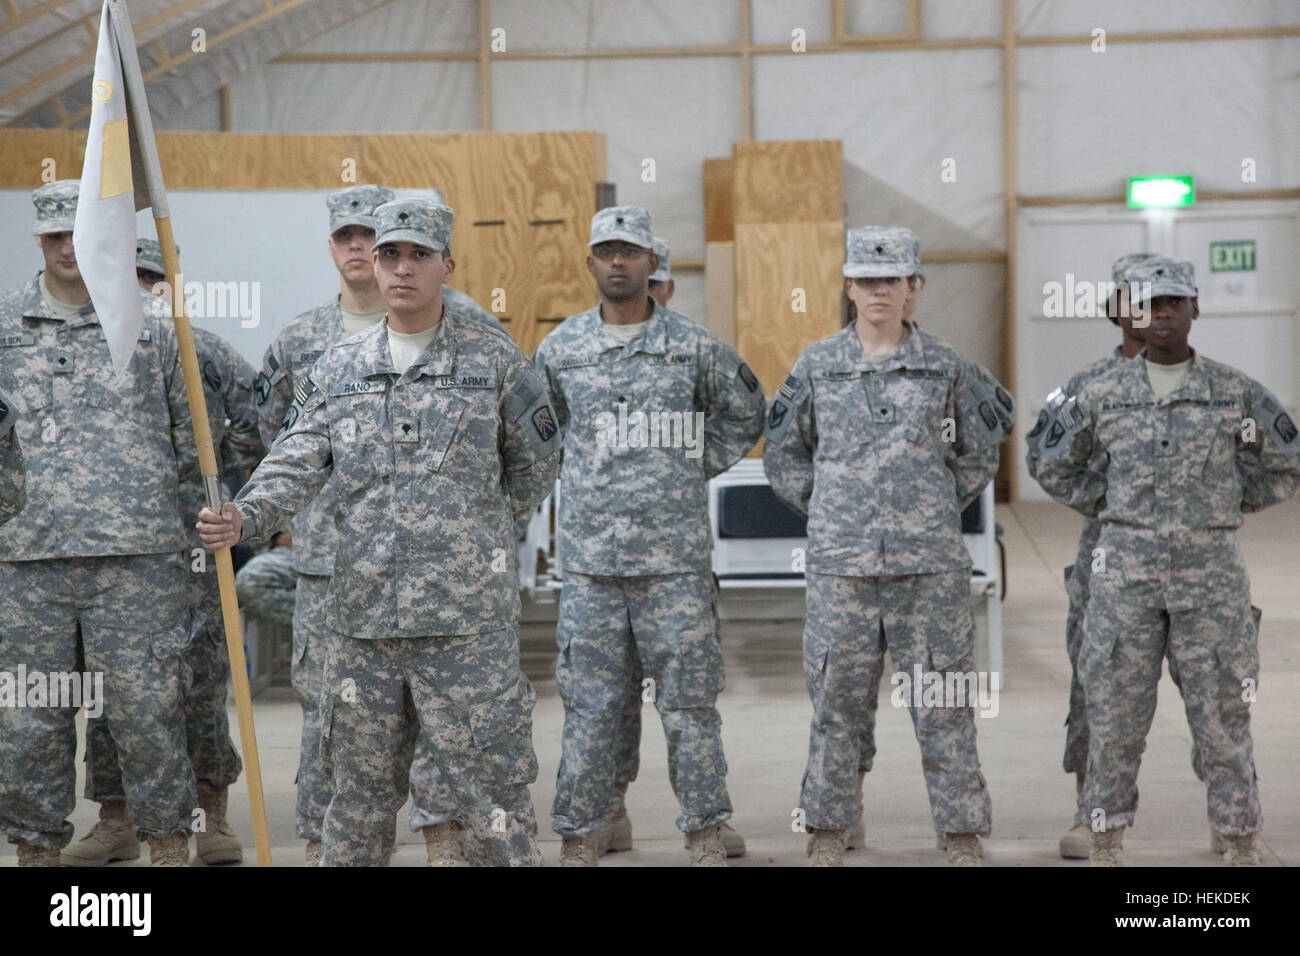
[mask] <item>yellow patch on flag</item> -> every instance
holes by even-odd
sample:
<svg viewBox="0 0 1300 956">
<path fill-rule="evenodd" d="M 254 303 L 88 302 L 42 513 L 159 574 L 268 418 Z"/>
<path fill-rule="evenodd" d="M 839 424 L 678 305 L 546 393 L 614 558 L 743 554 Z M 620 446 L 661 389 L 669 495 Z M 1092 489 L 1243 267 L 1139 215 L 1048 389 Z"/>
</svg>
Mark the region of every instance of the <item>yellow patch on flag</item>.
<svg viewBox="0 0 1300 956">
<path fill-rule="evenodd" d="M 133 185 L 129 141 L 128 120 L 124 119 L 106 122 L 103 127 L 101 169 L 101 184 L 100 199 L 106 199 L 133 191 Z"/>
</svg>

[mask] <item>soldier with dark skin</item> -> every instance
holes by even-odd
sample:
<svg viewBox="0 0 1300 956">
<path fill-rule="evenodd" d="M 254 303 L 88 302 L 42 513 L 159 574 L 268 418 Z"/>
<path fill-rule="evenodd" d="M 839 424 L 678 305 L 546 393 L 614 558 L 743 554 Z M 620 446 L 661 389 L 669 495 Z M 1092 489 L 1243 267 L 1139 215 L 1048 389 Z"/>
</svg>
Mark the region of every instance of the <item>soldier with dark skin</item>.
<svg viewBox="0 0 1300 956">
<path fill-rule="evenodd" d="M 1088 735 L 1083 687 L 1079 680 L 1077 666 L 1095 547 L 1101 530 L 1099 522 L 1092 518 L 1084 518 L 1075 563 L 1065 569 L 1065 584 L 1069 603 L 1066 644 L 1072 674 L 1063 769 L 1076 776 L 1076 792 L 1081 794 L 1086 770 Z M 1075 394 L 1083 385 L 1111 369 L 1120 362 L 1134 358 L 1143 348 L 1142 330 L 1148 322 L 1134 316 L 1129 304 L 1125 274 L 1132 265 L 1154 257 L 1152 253 L 1133 253 L 1117 259 L 1112 266 L 1112 294 L 1107 298 L 1108 319 L 1121 330 L 1121 342 L 1110 354 L 1077 373 L 1067 383 L 1063 392 L 1052 393 L 1027 437 L 1027 465 L 1031 477 L 1037 477 L 1041 437 L 1056 405 L 1066 394 Z M 1091 851 L 1090 829 L 1081 809 L 1077 807 L 1073 826 L 1059 841 L 1059 853 L 1065 859 L 1087 859 Z"/>
<path fill-rule="evenodd" d="M 1284 406 L 1265 387 L 1239 371 L 1193 351 L 1187 338 L 1199 311 L 1192 263 L 1155 257 L 1132 267 L 1127 275 L 1131 301 L 1149 314 L 1143 352 L 1087 383 L 1056 406 L 1040 438 L 1039 482 L 1052 497 L 1101 522 L 1097 550 L 1105 564 L 1093 568 L 1078 667 L 1087 707 L 1088 760 L 1080 806 L 1091 826 L 1091 861 L 1094 866 L 1123 865 L 1123 834 L 1136 815 L 1138 767 L 1156 708 L 1156 689 L 1165 658 L 1181 694 L 1194 741 L 1193 762 L 1205 787 L 1209 825 L 1223 840 L 1225 862 L 1234 867 L 1260 864 L 1254 836 L 1263 826 L 1250 730 L 1250 706 L 1259 677 L 1258 632 L 1245 565 L 1236 536 L 1244 508 L 1255 510 L 1286 500 L 1300 487 L 1300 436 Z"/>
<path fill-rule="evenodd" d="M 707 506 L 707 481 L 745 456 L 761 432 L 763 401 L 757 379 L 736 351 L 687 318 L 648 297 L 648 278 L 657 266 L 649 213 L 639 206 L 603 208 L 593 217 L 587 262 L 600 294 L 600 305 L 565 320 L 540 345 L 533 359 L 546 376 L 565 438 L 557 540 L 565 569 L 557 629 L 557 682 L 565 707 L 565 723 L 552 826 L 562 837 L 562 866 L 596 866 L 601 830 L 614 821 L 622 802 L 616 783 L 629 672 L 638 664 L 668 737 L 669 778 L 682 811 L 677 819 L 694 865 L 726 866 L 721 827 L 731 816 L 716 699 L 725 679 L 715 617 L 716 594 L 710 562 L 711 538 Z"/>
<path fill-rule="evenodd" d="M 641 736 L 641 709 L 643 705 L 643 674 L 638 657 L 629 660 L 626 690 L 617 749 L 614 810 L 607 826 L 601 828 L 598 845 L 600 853 L 632 850 L 632 826 L 626 807 L 626 794 L 630 784 L 636 778 L 639 768 L 639 752 Z M 648 295 L 661 306 L 667 309 L 675 291 L 675 282 L 672 277 L 670 246 L 666 239 L 656 236 L 653 240 L 653 252 L 658 262 L 648 281 Z M 743 857 L 745 853 L 745 840 L 727 820 L 719 828 L 727 858 Z M 721 623 L 715 613 L 715 627 L 721 639 Z"/>
</svg>

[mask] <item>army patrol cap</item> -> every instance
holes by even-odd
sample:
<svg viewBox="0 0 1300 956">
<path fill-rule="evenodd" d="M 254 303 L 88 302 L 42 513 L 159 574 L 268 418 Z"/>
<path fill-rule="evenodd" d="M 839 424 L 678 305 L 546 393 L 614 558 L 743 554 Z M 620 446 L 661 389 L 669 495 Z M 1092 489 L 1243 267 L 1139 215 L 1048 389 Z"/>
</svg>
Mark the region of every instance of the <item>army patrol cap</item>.
<svg viewBox="0 0 1300 956">
<path fill-rule="evenodd" d="M 1134 265 L 1157 257 L 1155 253 L 1143 252 L 1127 254 L 1116 259 L 1112 266 L 1111 280 L 1114 285 L 1118 286 L 1127 281 L 1127 274 Z"/>
<path fill-rule="evenodd" d="M 588 247 L 609 241 L 623 241 L 648 250 L 653 249 L 654 245 L 650 213 L 642 207 L 628 205 L 609 207 L 597 211 L 591 222 L 591 238 Z"/>
<path fill-rule="evenodd" d="M 454 222 L 454 212 L 452 208 L 423 198 L 406 198 L 383 203 L 374 209 L 375 249 L 386 243 L 406 241 L 444 254 L 449 250 Z"/>
<path fill-rule="evenodd" d="M 1137 305 L 1160 296 L 1176 296 L 1195 297 L 1197 293 L 1195 284 L 1194 267 L 1191 262 L 1156 256 L 1130 266 L 1124 278 L 1129 283 L 1131 299 Z"/>
<path fill-rule="evenodd" d="M 671 279 L 670 248 L 667 241 L 659 237 L 653 237 L 653 253 L 658 256 L 658 269 L 649 276 L 649 281 L 667 282 Z"/>
<path fill-rule="evenodd" d="M 79 180 L 59 180 L 34 189 L 32 196 L 37 215 L 34 231 L 35 235 L 73 231 L 80 186 Z"/>
<path fill-rule="evenodd" d="M 160 246 L 156 240 L 148 239 L 138 239 L 136 250 L 136 268 L 142 270 L 161 274 L 165 274 L 165 268 L 162 260 Z M 179 249 L 177 245 L 176 251 L 179 258 Z"/>
<path fill-rule="evenodd" d="M 367 184 L 354 186 L 334 191 L 328 194 L 326 201 L 330 216 L 330 234 L 332 235 L 344 226 L 354 225 L 375 229 L 374 210 L 380 205 L 394 200 L 395 194 L 391 189 L 379 185 Z"/>
<path fill-rule="evenodd" d="M 906 277 L 918 272 L 917 241 L 911 230 L 901 227 L 866 226 L 850 230 L 846 238 L 847 258 L 842 270 L 845 277 L 864 278 Z"/>
</svg>

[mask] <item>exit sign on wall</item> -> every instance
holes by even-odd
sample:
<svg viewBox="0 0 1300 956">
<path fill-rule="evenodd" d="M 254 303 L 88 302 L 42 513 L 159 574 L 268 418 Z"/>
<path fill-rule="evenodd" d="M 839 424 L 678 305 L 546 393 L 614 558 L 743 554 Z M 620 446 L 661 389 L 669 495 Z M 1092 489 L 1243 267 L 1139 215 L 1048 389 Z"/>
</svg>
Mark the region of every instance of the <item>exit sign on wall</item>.
<svg viewBox="0 0 1300 956">
<path fill-rule="evenodd" d="M 1254 240 L 1238 240 L 1234 241 L 1210 241 L 1210 272 L 1254 272 L 1256 267 L 1256 245 Z"/>
</svg>

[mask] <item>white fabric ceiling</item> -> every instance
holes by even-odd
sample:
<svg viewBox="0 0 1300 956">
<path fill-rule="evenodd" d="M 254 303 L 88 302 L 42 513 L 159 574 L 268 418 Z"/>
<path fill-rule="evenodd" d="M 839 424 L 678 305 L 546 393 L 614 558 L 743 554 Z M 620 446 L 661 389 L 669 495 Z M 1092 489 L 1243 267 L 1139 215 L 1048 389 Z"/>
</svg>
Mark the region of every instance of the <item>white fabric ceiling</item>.
<svg viewBox="0 0 1300 956">
<path fill-rule="evenodd" d="M 1145 172 L 1192 173 L 1201 189 L 1242 189 L 1241 160 L 1254 158 L 1258 188 L 1300 187 L 1300 37 L 1149 44 L 1110 43 L 1103 54 L 1086 45 L 1024 47 L 1018 52 L 1018 187 L 1021 195 L 1118 193 L 1125 176 Z M 173 57 L 188 49 L 191 28 L 202 25 L 211 46 L 150 82 L 151 106 L 162 129 L 215 129 L 219 121 L 216 91 L 228 86 L 234 132 L 455 131 L 479 129 L 478 64 L 465 61 L 273 62 L 281 54 L 476 52 L 479 10 L 474 0 L 313 0 L 267 16 L 265 0 L 129 0 L 136 25 L 158 22 L 140 36 L 146 71 L 159 61 L 145 41 L 161 36 Z M 1002 52 L 996 48 L 757 55 L 753 58 L 755 135 L 760 139 L 832 138 L 844 141 L 846 222 L 898 222 L 914 227 L 928 250 L 1002 250 Z M 727 56 L 615 59 L 577 56 L 567 60 L 497 60 L 492 67 L 492 121 L 496 130 L 594 129 L 607 135 L 609 178 L 617 183 L 619 200 L 647 205 L 679 257 L 703 256 L 700 163 L 726 154 L 743 133 L 740 58 Z M 508 50 L 733 44 L 740 38 L 740 0 L 491 0 L 491 25 L 503 29 Z M 93 42 L 80 20 L 96 17 L 100 0 L 15 0 L 23 26 L 0 34 L 0 123 L 21 126 L 59 125 L 48 98 L 58 92 L 73 115 L 85 105 Z M 1300 4 L 1291 0 L 1019 0 L 1016 29 L 1025 37 L 1141 32 L 1300 26 Z M 992 264 L 937 267 L 926 295 L 940 332 L 976 340 L 975 353 L 995 365 L 1004 270 Z M 830 0 L 753 0 L 754 42 L 789 45 L 793 29 L 804 29 L 809 45 L 830 41 Z M 929 38 L 1001 38 L 1000 0 L 923 0 L 922 31 Z M 847 0 L 846 25 L 852 33 L 904 28 L 906 0 Z M 685 273 L 679 281 L 682 308 L 703 312 L 702 282 Z M 211 39 L 258 16 L 265 20 L 214 46 Z M 641 181 L 642 160 L 656 160 L 656 182 Z M 941 180 L 941 162 L 956 160 L 956 182 Z M 976 319 L 945 319 L 974 307 Z"/>
</svg>

